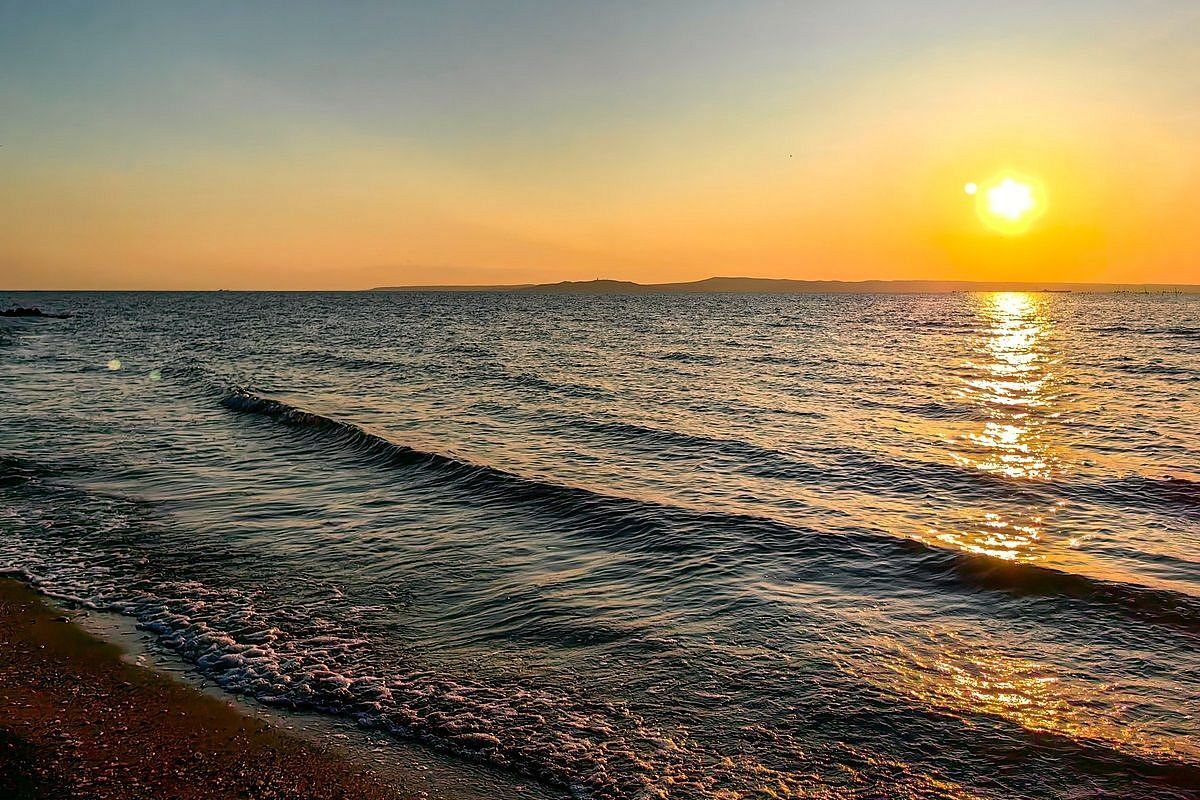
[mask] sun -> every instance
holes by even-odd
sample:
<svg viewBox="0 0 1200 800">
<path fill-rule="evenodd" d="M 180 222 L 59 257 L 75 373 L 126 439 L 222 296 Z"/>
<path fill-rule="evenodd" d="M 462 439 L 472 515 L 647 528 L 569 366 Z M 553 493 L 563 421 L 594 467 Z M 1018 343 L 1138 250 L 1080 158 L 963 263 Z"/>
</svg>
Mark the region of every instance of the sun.
<svg viewBox="0 0 1200 800">
<path fill-rule="evenodd" d="M 989 212 L 998 215 L 1012 221 L 1017 221 L 1036 206 L 1031 187 L 1027 184 L 1021 183 L 1011 178 L 1005 178 L 1000 184 L 987 190 L 986 196 Z"/>
<path fill-rule="evenodd" d="M 1045 191 L 1041 183 L 1031 178 L 1011 173 L 1002 173 L 987 181 L 966 183 L 963 190 L 966 194 L 974 197 L 977 216 L 984 225 L 995 232 L 1010 236 L 1025 233 L 1044 212 L 1046 207 Z"/>
</svg>

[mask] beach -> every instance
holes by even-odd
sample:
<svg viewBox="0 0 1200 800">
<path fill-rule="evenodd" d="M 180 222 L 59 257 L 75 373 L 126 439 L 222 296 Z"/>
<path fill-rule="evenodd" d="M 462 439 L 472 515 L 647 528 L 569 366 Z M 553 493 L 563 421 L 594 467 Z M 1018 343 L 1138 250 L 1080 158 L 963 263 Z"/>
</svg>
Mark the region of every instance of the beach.
<svg viewBox="0 0 1200 800">
<path fill-rule="evenodd" d="M 96 639 L 22 583 L 2 579 L 0 589 L 0 689 L 0 796 L 7 798 L 87 798 L 118 800 L 124 798 L 263 798 L 396 800 L 420 795 L 390 784 L 352 761 L 346 754 L 292 737 L 214 697 L 150 669 L 123 661 L 118 647 Z"/>
</svg>

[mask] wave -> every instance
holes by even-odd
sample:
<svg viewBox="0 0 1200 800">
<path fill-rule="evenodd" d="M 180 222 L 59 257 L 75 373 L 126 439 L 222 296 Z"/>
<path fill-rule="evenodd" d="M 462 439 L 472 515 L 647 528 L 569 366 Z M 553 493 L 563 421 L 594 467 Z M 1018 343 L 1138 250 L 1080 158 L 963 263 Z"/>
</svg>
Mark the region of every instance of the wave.
<svg viewBox="0 0 1200 800">
<path fill-rule="evenodd" d="M 61 474 L 63 470 L 21 457 L 4 454 L 0 454 L 0 488 L 17 486 L 38 481 L 43 478 L 55 477 Z"/>
<path fill-rule="evenodd" d="M 1175 508 L 1189 516 L 1200 514 L 1200 482 L 1181 477 L 1165 476 L 1156 478 L 1138 475 L 1133 475 L 1100 485 L 1097 491 L 1118 502 L 1132 504 L 1144 505 L 1148 503 Z"/>
<path fill-rule="evenodd" d="M 862 407 L 879 409 L 914 415 L 933 420 L 953 420 L 984 421 L 990 418 L 985 409 L 981 409 L 978 404 L 951 404 L 935 401 L 929 401 L 921 403 L 892 403 L 862 396 L 855 401 Z"/>
<path fill-rule="evenodd" d="M 715 356 L 710 354 L 693 351 L 662 351 L 648 353 L 647 356 L 652 359 L 690 363 L 709 364 L 714 364 L 719 363 L 719 359 Z"/>
<path fill-rule="evenodd" d="M 525 478 L 490 466 L 473 464 L 442 454 L 424 451 L 393 442 L 363 429 L 356 425 L 304 410 L 279 400 L 268 399 L 243 390 L 223 396 L 221 405 L 235 411 L 263 416 L 293 428 L 329 437 L 348 447 L 352 447 L 373 466 L 388 466 L 421 467 L 437 471 L 441 477 L 458 481 L 466 488 L 482 491 L 485 495 L 507 490 L 515 497 L 532 501 L 557 499 L 578 500 L 592 499 L 593 495 L 585 490 L 551 484 Z"/>
<path fill-rule="evenodd" d="M 611 396 L 611 392 L 601 387 L 572 383 L 554 381 L 529 373 L 505 369 L 503 374 L 508 381 L 522 388 L 553 394 L 559 394 L 582 399 L 605 399 Z"/>
<path fill-rule="evenodd" d="M 805 460 L 780 450 L 755 444 L 741 439 L 721 438 L 654 427 L 617 420 L 598 420 L 577 416 L 564 416 L 564 421 L 572 433 L 582 430 L 599 434 L 621 447 L 638 452 L 648 452 L 669 457 L 681 454 L 698 459 L 737 459 L 739 472 L 761 478 L 802 484 L 819 485 L 846 491 L 928 497 L 948 492 L 966 491 L 995 498 L 1010 498 L 1016 495 L 1027 496 L 1032 500 L 1047 500 L 1047 486 L 1025 482 L 1018 483 L 996 473 L 946 464 L 892 457 L 888 460 L 856 448 L 829 445 L 808 447 L 808 452 L 824 461 Z"/>
<path fill-rule="evenodd" d="M 336 368 L 368 374 L 385 374 L 398 370 L 414 371 L 415 365 L 406 361 L 353 356 L 343 352 L 335 352 L 327 350 L 311 349 L 297 352 L 292 357 L 297 361 L 323 369 Z"/>
<path fill-rule="evenodd" d="M 1200 341 L 1200 328 L 1194 327 L 1174 326 L 1148 330 L 1151 333 L 1160 333 L 1166 335 L 1193 340 Z"/>
<path fill-rule="evenodd" d="M 1016 597 L 1038 597 L 1054 601 L 1082 601 L 1147 621 L 1177 627 L 1191 634 L 1200 633 L 1200 598 L 1174 591 L 1107 580 L 1028 563 L 1011 562 L 985 555 L 954 550 L 920 540 L 873 532 L 828 533 L 787 524 L 767 517 L 690 508 L 600 493 L 592 490 L 528 478 L 490 466 L 472 464 L 445 455 L 418 450 L 370 433 L 355 425 L 244 391 L 225 396 L 221 404 L 232 410 L 266 417 L 304 432 L 325 437 L 352 449 L 373 466 L 397 466 L 431 471 L 477 502 L 488 501 L 520 506 L 530 513 L 572 520 L 571 534 L 602 540 L 612 548 L 670 555 L 703 552 L 716 546 L 726 553 L 740 551 L 746 555 L 803 556 L 830 580 L 839 576 L 851 581 L 908 580 L 923 586 L 922 575 L 938 577 L 942 588 L 964 587 L 1000 591 Z M 899 467 L 897 474 L 911 474 L 911 468 Z M 974 478 L 974 472 L 962 471 L 962 479 Z M 1175 488 L 1189 498 L 1193 489 Z"/>
<path fill-rule="evenodd" d="M 737 459 L 740 472 L 762 478 L 820 485 L 850 491 L 928 497 L 968 493 L 972 496 L 1000 499 L 1024 498 L 1032 502 L 1053 502 L 1059 494 L 1074 499 L 1110 505 L 1149 504 L 1159 510 L 1190 516 L 1200 512 L 1200 485 L 1185 478 L 1131 476 L 1114 481 L 1092 484 L 1061 482 L 1016 481 L 996 472 L 893 456 L 883 459 L 868 451 L 842 446 L 809 447 L 809 451 L 828 460 L 825 464 L 802 460 L 782 451 L 741 440 L 681 432 L 616 420 L 596 420 L 585 417 L 566 417 L 568 426 L 604 435 L 625 448 L 662 455 L 682 453 L 699 458 Z"/>
<path fill-rule="evenodd" d="M 1096 325 L 1088 328 L 1090 332 L 1105 334 L 1131 334 L 1139 336 L 1165 336 L 1196 340 L 1200 341 L 1200 328 L 1183 326 L 1137 326 L 1125 324 Z"/>
<path fill-rule="evenodd" d="M 1114 368 L 1123 372 L 1140 375 L 1161 375 L 1189 381 L 1200 380 L 1200 373 L 1192 368 L 1157 362 L 1120 361 L 1113 364 Z"/>
<path fill-rule="evenodd" d="M 600 420 L 579 416 L 563 418 L 570 429 L 595 432 L 639 451 L 650 450 L 661 453 L 664 449 L 683 451 L 706 457 L 736 457 L 750 464 L 765 463 L 787 459 L 787 455 L 778 450 L 754 444 L 745 440 L 715 437 L 666 429 L 619 420 Z"/>
<path fill-rule="evenodd" d="M 1200 633 L 1200 598 L 1176 591 L 1107 580 L 1028 563 L 1019 563 L 973 554 L 958 554 L 949 567 L 957 579 L 979 588 L 1000 590 L 1013 595 L 1072 599 L 1116 609 L 1130 616 L 1152 622 L 1176 626 L 1194 633 Z"/>
</svg>

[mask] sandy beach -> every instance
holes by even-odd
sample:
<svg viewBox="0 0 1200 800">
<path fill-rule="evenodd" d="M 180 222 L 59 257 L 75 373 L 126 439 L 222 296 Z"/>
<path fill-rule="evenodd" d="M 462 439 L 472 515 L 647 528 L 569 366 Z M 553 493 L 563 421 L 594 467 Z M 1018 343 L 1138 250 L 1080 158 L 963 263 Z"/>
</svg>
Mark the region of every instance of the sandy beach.
<svg viewBox="0 0 1200 800">
<path fill-rule="evenodd" d="M 211 696 L 154 671 L 122 661 L 120 649 L 91 636 L 25 586 L 9 579 L 0 581 L 0 719 L 0 796 L 7 798 L 87 798 L 92 799 L 167 798 L 357 798 L 380 800 L 421 796 L 416 792 L 392 785 L 335 751 L 289 736 Z"/>
</svg>

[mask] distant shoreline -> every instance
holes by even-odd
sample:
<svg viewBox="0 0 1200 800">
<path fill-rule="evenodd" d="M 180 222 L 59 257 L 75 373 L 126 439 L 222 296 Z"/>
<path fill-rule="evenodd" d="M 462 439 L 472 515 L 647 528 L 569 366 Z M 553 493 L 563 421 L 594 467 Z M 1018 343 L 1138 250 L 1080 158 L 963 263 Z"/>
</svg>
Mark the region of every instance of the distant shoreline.
<svg viewBox="0 0 1200 800">
<path fill-rule="evenodd" d="M 405 293 L 488 293 L 610 295 L 722 294 L 938 294 L 1009 291 L 1040 293 L 1124 294 L 1200 294 L 1200 284 L 1130 283 L 1089 283 L 1037 281 L 864 280 L 858 281 L 715 277 L 691 282 L 649 283 L 603 279 L 533 284 L 428 284 L 400 285 L 353 289 L 142 289 L 130 288 L 108 289 L 29 288 L 23 289 L 0 288 L 0 293 L 13 295 L 26 294 L 73 293 L 249 294 L 255 293 L 303 294 Z"/>
<path fill-rule="evenodd" d="M 1005 291 L 1064 293 L 1165 293 L 1200 294 L 1200 284 L 1150 284 L 986 281 L 882 280 L 853 281 L 715 277 L 698 281 L 648 284 L 604 279 L 535 284 L 497 285 L 421 285 L 378 287 L 368 290 L 374 292 L 477 292 L 545 294 L 734 294 L 943 294 L 960 292 Z"/>
</svg>

